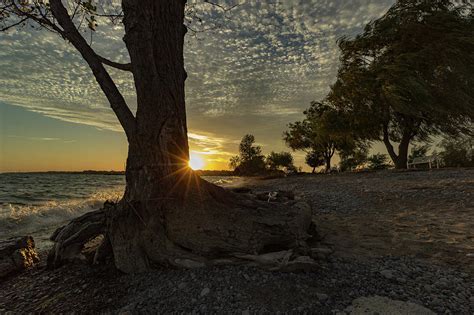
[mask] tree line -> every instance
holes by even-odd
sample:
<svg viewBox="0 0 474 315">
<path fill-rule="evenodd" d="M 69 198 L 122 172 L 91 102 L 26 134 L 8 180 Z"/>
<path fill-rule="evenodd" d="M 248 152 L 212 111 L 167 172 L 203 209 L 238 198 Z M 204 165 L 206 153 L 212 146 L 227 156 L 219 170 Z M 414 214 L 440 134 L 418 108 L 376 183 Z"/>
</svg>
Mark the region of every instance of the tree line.
<svg viewBox="0 0 474 315">
<path fill-rule="evenodd" d="M 415 150 L 431 143 L 434 139 L 445 138 L 440 144 L 444 153 L 440 155 L 446 166 L 473 166 L 472 150 L 474 107 L 474 13 L 471 5 L 466 1 L 455 3 L 449 0 L 423 1 L 399 0 L 382 17 L 367 24 L 362 33 L 353 38 L 343 37 L 338 40 L 341 56 L 337 77 L 326 97 L 319 101 L 314 101 L 304 113 L 304 120 L 290 123 L 282 138 L 290 149 L 306 152 L 306 163 L 314 169 L 324 165 L 326 171 L 330 171 L 333 155 L 338 154 L 341 160 L 339 169 L 350 170 L 364 164 L 376 168 L 389 167 L 389 161 L 385 154 L 368 155 L 369 149 L 376 142 L 383 143 L 393 166 L 398 169 L 406 169 L 409 161 L 410 145 Z"/>
</svg>

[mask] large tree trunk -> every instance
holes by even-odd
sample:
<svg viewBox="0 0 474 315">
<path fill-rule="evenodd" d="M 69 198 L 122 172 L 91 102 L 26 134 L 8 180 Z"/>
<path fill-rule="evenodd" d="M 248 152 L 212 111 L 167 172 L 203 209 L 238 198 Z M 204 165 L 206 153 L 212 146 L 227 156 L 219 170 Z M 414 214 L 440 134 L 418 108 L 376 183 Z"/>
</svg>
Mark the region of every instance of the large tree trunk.
<svg viewBox="0 0 474 315">
<path fill-rule="evenodd" d="M 211 184 L 194 174 L 187 164 L 189 154 L 187 136 L 184 87 L 186 76 L 183 57 L 183 46 L 186 29 L 183 24 L 185 0 L 123 0 L 125 35 L 124 40 L 130 54 L 137 95 L 137 108 L 135 130 L 129 133 L 129 150 L 126 169 L 126 190 L 123 198 L 116 206 L 106 208 L 106 243 L 110 242 L 116 266 L 126 272 L 138 272 L 146 270 L 157 264 L 185 267 L 204 265 L 218 258 L 260 254 L 276 250 L 293 249 L 305 249 L 311 222 L 311 210 L 306 203 L 292 201 L 282 205 L 247 198 Z M 60 238 L 50 260 L 53 265 L 61 264 L 61 253 L 68 252 Z M 90 229 L 75 227 L 74 241 L 90 237 Z"/>
</svg>

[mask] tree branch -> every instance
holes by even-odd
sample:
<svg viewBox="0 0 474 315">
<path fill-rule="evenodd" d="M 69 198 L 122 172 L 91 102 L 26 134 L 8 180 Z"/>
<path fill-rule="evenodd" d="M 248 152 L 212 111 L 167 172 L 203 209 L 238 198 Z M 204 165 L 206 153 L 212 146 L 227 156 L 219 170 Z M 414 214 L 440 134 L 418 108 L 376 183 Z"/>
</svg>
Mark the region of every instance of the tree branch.
<svg viewBox="0 0 474 315">
<path fill-rule="evenodd" d="M 131 63 L 128 63 L 126 64 L 114 62 L 101 56 L 97 55 L 97 56 L 102 63 L 106 65 L 120 70 L 127 71 L 132 71 L 132 67 Z"/>
<path fill-rule="evenodd" d="M 73 23 L 66 9 L 60 0 L 50 0 L 51 11 L 59 24 L 63 29 L 63 36 L 70 41 L 73 46 L 77 49 L 88 64 L 101 88 L 108 100 L 119 121 L 124 129 L 126 134 L 129 139 L 134 135 L 136 124 L 135 118 L 127 105 L 125 100 L 102 63 L 101 59 L 87 43 Z"/>
<path fill-rule="evenodd" d="M 3 32 L 8 30 L 9 29 L 19 25 L 23 23 L 28 20 L 28 17 L 26 17 L 17 22 L 10 25 L 4 27 L 0 29 L 0 32 Z"/>
</svg>

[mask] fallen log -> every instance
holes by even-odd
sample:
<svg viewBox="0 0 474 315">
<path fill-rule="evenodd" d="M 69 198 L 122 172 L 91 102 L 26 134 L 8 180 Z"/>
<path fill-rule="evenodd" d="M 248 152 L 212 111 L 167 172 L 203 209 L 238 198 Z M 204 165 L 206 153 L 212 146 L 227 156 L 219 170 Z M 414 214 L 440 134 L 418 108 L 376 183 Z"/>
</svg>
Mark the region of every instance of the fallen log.
<svg viewBox="0 0 474 315">
<path fill-rule="evenodd" d="M 0 278 L 2 278 L 30 268 L 40 261 L 35 248 L 35 244 L 33 239 L 30 235 L 24 237 L 11 238 L 4 240 L 0 240 Z"/>
</svg>

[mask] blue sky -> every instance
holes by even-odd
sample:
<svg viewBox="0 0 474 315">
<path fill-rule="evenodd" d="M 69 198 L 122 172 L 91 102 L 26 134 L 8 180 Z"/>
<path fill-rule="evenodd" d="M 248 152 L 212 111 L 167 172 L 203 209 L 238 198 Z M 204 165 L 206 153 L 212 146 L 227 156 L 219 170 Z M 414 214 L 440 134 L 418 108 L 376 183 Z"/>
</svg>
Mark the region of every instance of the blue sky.
<svg viewBox="0 0 474 315">
<path fill-rule="evenodd" d="M 206 5 L 201 5 L 200 14 L 205 22 L 220 24 L 219 29 L 187 37 L 185 48 L 186 67 L 189 75 L 186 88 L 191 150 L 209 161 L 208 167 L 225 169 L 228 158 L 236 152 L 239 140 L 245 133 L 253 133 L 265 152 L 286 150 L 281 136 L 288 123 L 302 118 L 302 112 L 310 102 L 324 97 L 335 78 L 339 56 L 336 39 L 344 35 L 352 36 L 361 31 L 366 23 L 381 16 L 395 2 L 391 0 L 360 0 L 346 1 L 312 0 L 264 1 L 248 0 L 225 16 Z M 126 141 L 118 123 L 85 63 L 74 49 L 55 34 L 19 28 L 0 35 L 0 171 L 16 171 L 58 169 L 123 169 L 126 155 Z M 92 46 L 101 54 L 113 60 L 127 62 L 128 56 L 122 40 L 123 30 L 121 26 L 99 25 L 98 31 L 94 34 Z M 136 107 L 131 75 L 110 69 L 111 73 L 132 109 Z M 303 165 L 302 155 L 296 153 L 298 164 Z"/>
</svg>

